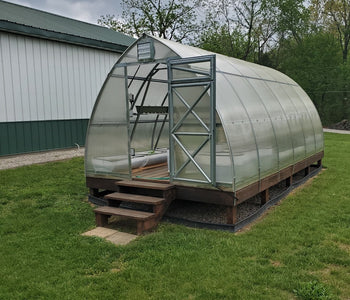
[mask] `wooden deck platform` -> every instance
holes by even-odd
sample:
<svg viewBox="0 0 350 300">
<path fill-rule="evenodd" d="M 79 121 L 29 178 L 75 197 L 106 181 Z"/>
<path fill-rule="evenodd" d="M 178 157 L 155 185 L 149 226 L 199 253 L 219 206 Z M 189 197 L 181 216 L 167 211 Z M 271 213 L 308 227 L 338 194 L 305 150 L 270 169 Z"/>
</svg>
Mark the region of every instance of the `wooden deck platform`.
<svg viewBox="0 0 350 300">
<path fill-rule="evenodd" d="M 151 222 L 140 220 L 138 227 L 138 234 L 155 226 L 159 221 L 165 212 L 171 201 L 175 199 L 179 200 L 192 201 L 214 204 L 223 205 L 227 207 L 227 224 L 235 224 L 237 221 L 237 206 L 253 196 L 261 194 L 261 205 L 266 204 L 270 199 L 269 191 L 270 187 L 284 181 L 287 186 L 292 185 L 293 175 L 299 172 L 304 172 L 305 175 L 309 174 L 312 166 L 320 167 L 322 165 L 323 151 L 302 160 L 275 173 L 259 180 L 234 192 L 230 190 L 201 187 L 193 185 L 186 185 L 177 182 L 170 184 L 168 168 L 167 163 L 149 166 L 132 170 L 132 178 L 128 180 L 118 180 L 111 178 L 87 177 L 86 180 L 87 185 L 90 189 L 90 194 L 94 197 L 105 198 L 112 207 L 117 207 L 122 202 L 134 202 L 153 206 L 152 212 L 156 215 Z M 159 200 L 152 198 L 158 196 Z M 95 213 L 103 215 L 100 211 Z M 143 199 L 139 195 L 145 196 Z M 96 220 L 102 222 L 106 220 Z M 162 204 L 157 203 L 164 201 Z M 102 217 L 96 216 L 99 218 L 106 218 Z"/>
<path fill-rule="evenodd" d="M 169 175 L 167 163 L 166 163 L 161 164 L 148 166 L 142 168 L 134 169 L 132 171 L 132 176 L 137 179 L 144 179 L 164 181 L 169 181 Z"/>
</svg>

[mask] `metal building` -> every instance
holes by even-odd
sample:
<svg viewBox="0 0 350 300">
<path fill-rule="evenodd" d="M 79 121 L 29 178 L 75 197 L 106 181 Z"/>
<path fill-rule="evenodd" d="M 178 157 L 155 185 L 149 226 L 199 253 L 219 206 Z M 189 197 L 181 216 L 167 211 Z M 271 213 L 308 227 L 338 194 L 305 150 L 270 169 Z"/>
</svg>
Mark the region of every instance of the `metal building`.
<svg viewBox="0 0 350 300">
<path fill-rule="evenodd" d="M 231 208 L 228 219 L 234 222 L 234 212 L 238 204 L 259 193 L 263 193 L 266 201 L 269 188 L 283 180 L 291 181 L 294 174 L 302 170 L 308 172 L 311 165 L 316 163 L 320 166 L 323 155 L 323 132 L 319 116 L 311 100 L 296 82 L 276 70 L 169 41 L 145 35 L 132 45 L 122 56 L 111 70 L 99 94 L 90 120 L 87 136 L 85 162 L 87 182 L 93 196 L 103 196 L 110 192 L 117 191 L 106 199 L 120 201 L 145 201 L 118 193 L 127 187 L 126 192 L 131 193 L 130 189 L 170 189 L 169 183 L 176 192 L 176 198 L 181 199 L 208 202 L 226 205 Z M 97 212 L 97 216 L 112 214 L 126 216 L 127 211 L 105 208 Z M 151 226 L 149 221 L 140 224 L 140 231 Z M 157 220 L 160 216 L 148 217 Z"/>
<path fill-rule="evenodd" d="M 132 43 L 134 39 L 106 28 L 11 3 L 0 1 L 0 155 L 5 155 L 52 149 L 73 147 L 77 144 L 84 145 L 86 128 L 96 96 L 108 72 L 124 50 Z"/>
</svg>

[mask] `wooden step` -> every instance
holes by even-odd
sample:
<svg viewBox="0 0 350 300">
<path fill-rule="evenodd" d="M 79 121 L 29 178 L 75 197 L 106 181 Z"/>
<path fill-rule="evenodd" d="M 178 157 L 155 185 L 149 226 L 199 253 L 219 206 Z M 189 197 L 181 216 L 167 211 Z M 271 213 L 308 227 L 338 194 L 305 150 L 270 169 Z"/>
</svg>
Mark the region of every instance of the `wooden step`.
<svg viewBox="0 0 350 300">
<path fill-rule="evenodd" d="M 107 206 L 97 208 L 94 210 L 96 219 L 97 226 L 103 227 L 108 225 L 108 216 L 118 216 L 136 220 L 137 222 L 137 234 L 139 235 L 146 231 L 155 228 L 159 222 L 156 219 L 156 214 L 147 212 L 131 210 L 127 209 L 113 207 Z"/>
<path fill-rule="evenodd" d="M 98 214 L 99 214 L 111 216 L 119 216 L 137 220 L 146 220 L 155 217 L 155 214 L 153 213 L 146 212 L 120 208 L 113 207 L 107 206 L 104 206 L 97 208 L 93 211 Z"/>
<path fill-rule="evenodd" d="M 118 181 L 115 183 L 119 186 L 130 187 L 147 189 L 158 190 L 164 191 L 169 190 L 174 188 L 174 185 L 170 184 L 160 183 L 146 181 L 130 180 L 126 180 L 124 181 Z"/>
<path fill-rule="evenodd" d="M 115 192 L 110 194 L 109 194 L 104 197 L 105 199 L 112 200 L 137 203 L 153 205 L 159 205 L 163 203 L 164 203 L 165 199 L 163 198 L 140 195 L 123 193 Z"/>
</svg>

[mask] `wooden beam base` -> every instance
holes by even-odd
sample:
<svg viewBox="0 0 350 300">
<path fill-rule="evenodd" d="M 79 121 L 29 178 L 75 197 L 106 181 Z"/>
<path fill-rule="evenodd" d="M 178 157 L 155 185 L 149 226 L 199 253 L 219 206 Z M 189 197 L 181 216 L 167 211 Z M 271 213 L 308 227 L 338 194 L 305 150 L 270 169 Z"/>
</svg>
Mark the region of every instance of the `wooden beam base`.
<svg viewBox="0 0 350 300">
<path fill-rule="evenodd" d="M 227 206 L 227 224 L 235 224 L 237 221 L 237 206 Z"/>
<path fill-rule="evenodd" d="M 266 189 L 266 190 L 260 193 L 261 199 L 261 206 L 262 206 L 268 202 L 269 200 L 269 189 Z"/>
</svg>

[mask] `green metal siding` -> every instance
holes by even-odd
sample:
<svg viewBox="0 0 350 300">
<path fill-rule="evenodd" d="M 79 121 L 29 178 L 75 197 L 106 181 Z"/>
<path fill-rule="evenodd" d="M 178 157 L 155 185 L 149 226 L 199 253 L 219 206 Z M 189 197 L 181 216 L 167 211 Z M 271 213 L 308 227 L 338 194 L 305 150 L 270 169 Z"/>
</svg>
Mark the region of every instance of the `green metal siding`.
<svg viewBox="0 0 350 300">
<path fill-rule="evenodd" d="M 65 148 L 69 148 L 76 147 L 76 143 L 82 147 L 85 143 L 85 136 L 88 123 L 88 119 L 80 119 L 76 120 L 61 120 L 39 121 L 18 122 L 0 123 L 0 156 L 31 152 Z"/>
</svg>

